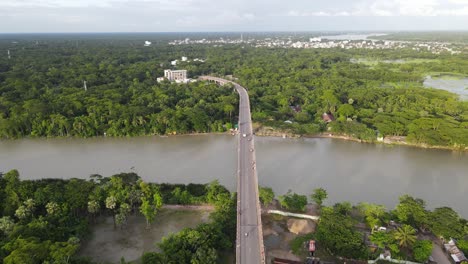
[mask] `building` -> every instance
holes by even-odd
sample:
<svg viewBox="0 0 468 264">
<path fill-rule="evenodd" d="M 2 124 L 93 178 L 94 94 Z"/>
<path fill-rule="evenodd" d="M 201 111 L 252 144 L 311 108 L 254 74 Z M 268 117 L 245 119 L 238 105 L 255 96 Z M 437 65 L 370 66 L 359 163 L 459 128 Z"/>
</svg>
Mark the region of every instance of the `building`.
<svg viewBox="0 0 468 264">
<path fill-rule="evenodd" d="M 152 43 L 149 41 L 145 41 L 144 46 L 147 47 L 151 45 Z"/>
<path fill-rule="evenodd" d="M 327 123 L 334 121 L 334 116 L 330 113 L 331 114 L 325 113 L 322 116 L 322 120 Z"/>
<path fill-rule="evenodd" d="M 456 242 L 452 239 L 446 244 L 444 244 L 444 247 L 445 249 L 452 259 L 454 263 L 458 264 L 463 262 L 468 261 L 463 252 L 456 246 Z"/>
<path fill-rule="evenodd" d="M 157 81 L 160 82 L 165 79 L 166 79 L 172 82 L 183 83 L 187 83 L 191 80 L 187 78 L 187 70 L 171 70 L 167 69 L 169 70 L 164 70 L 164 78 L 157 78 Z"/>
</svg>

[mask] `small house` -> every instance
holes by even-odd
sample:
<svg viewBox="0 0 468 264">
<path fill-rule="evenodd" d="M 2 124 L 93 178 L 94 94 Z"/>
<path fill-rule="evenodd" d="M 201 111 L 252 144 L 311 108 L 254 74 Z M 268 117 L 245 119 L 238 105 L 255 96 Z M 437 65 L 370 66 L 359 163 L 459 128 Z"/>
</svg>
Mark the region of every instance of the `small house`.
<svg viewBox="0 0 468 264">
<path fill-rule="evenodd" d="M 457 264 L 468 261 L 464 254 L 456 245 L 455 241 L 452 239 L 446 244 L 444 244 L 444 247 L 454 262 Z"/>
<path fill-rule="evenodd" d="M 325 113 L 322 116 L 322 120 L 327 123 L 329 123 L 333 121 L 334 121 L 335 117 L 334 119 L 334 116 L 330 113 L 331 114 Z"/>
</svg>

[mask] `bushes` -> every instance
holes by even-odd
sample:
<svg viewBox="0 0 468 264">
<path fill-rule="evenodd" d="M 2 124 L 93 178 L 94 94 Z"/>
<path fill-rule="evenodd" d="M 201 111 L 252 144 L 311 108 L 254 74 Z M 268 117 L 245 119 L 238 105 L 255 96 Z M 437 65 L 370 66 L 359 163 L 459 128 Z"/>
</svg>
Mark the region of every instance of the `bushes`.
<svg viewBox="0 0 468 264">
<path fill-rule="evenodd" d="M 294 193 L 291 193 L 291 191 L 288 191 L 288 193 L 284 195 L 278 197 L 280 203 L 282 207 L 288 210 L 294 211 L 303 212 L 305 211 L 305 207 L 307 204 L 307 196 Z"/>
<path fill-rule="evenodd" d="M 432 242 L 428 240 L 420 240 L 416 241 L 413 247 L 413 253 L 414 259 L 418 262 L 423 263 L 427 261 L 431 255 L 433 246 Z"/>
</svg>

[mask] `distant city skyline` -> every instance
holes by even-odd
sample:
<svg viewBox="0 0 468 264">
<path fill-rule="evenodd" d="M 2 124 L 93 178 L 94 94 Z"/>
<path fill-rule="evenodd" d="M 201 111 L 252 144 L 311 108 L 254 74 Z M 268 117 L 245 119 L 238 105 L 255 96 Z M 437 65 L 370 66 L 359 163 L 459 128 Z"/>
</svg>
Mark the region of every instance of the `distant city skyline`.
<svg viewBox="0 0 468 264">
<path fill-rule="evenodd" d="M 286 2 L 282 0 L 98 0 L 0 0 L 0 33 L 42 33 L 73 32 L 182 32 L 237 31 L 241 32 L 258 31 L 419 31 L 442 30 L 468 30 L 468 0 L 330 0 L 326 1 L 310 0 L 292 0 Z"/>
</svg>

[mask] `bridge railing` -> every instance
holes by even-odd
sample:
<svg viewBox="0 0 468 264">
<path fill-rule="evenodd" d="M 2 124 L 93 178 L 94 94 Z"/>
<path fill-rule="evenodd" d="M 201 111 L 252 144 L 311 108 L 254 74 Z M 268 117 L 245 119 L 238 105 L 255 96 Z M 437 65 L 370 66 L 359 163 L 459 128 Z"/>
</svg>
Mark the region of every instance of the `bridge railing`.
<svg viewBox="0 0 468 264">
<path fill-rule="evenodd" d="M 261 255 L 261 264 L 265 263 L 265 254 L 263 238 L 263 232 L 261 216 L 261 209 L 259 197 L 259 193 L 258 176 L 256 166 L 256 156 L 254 151 L 253 158 L 253 163 L 254 161 L 253 169 L 254 167 L 255 188 L 254 188 L 256 193 L 255 194 L 257 198 L 256 202 L 257 212 L 257 217 L 259 241 L 259 247 Z M 254 140 L 253 133 L 251 133 L 252 137 L 252 146 L 250 147 L 254 148 Z M 249 131 L 253 132 L 251 126 Z"/>
</svg>

